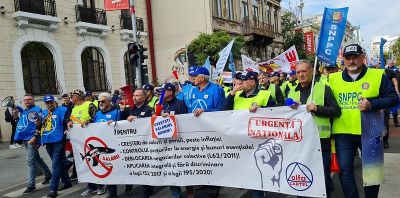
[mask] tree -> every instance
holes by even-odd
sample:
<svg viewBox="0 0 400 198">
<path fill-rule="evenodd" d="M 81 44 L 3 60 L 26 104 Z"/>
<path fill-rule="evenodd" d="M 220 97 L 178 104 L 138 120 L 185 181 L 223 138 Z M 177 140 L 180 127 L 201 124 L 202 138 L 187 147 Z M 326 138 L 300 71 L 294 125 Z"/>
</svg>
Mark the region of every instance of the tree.
<svg viewBox="0 0 400 198">
<path fill-rule="evenodd" d="M 201 33 L 198 37 L 191 41 L 188 47 L 188 53 L 193 53 L 196 58 L 196 65 L 203 65 L 207 57 L 210 56 L 210 61 L 212 65 L 216 65 L 215 64 L 219 58 L 219 53 L 233 38 L 231 35 L 223 31 L 218 31 L 220 32 L 215 32 L 211 34 Z M 235 58 L 240 58 L 241 53 L 240 51 L 244 45 L 244 38 L 241 36 L 236 36 L 232 49 L 233 54 Z"/>
<path fill-rule="evenodd" d="M 285 12 L 282 17 L 282 22 L 281 22 L 283 37 L 284 45 L 284 49 L 287 49 L 294 45 L 295 46 L 300 59 L 304 59 L 307 58 L 304 48 L 304 36 L 302 31 L 297 26 L 297 20 L 295 16 L 292 12 Z"/>
<path fill-rule="evenodd" d="M 392 46 L 393 54 L 393 55 L 396 60 L 396 65 L 400 65 L 400 36 L 396 41 L 394 45 Z"/>
</svg>

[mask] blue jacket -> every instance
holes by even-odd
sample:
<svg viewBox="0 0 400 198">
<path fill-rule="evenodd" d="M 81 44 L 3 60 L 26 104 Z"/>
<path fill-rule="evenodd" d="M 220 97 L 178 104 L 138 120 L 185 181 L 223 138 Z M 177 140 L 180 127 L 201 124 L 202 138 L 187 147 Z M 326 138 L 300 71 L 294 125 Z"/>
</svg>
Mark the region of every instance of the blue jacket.
<svg viewBox="0 0 400 198">
<path fill-rule="evenodd" d="M 379 97 L 377 98 L 368 98 L 369 101 L 371 105 L 371 110 L 385 109 L 390 108 L 397 105 L 399 102 L 399 98 L 391 82 L 387 77 L 383 74 L 380 86 L 379 93 Z M 353 80 L 349 74 L 348 73 L 346 68 L 342 73 L 342 79 L 347 82 L 353 82 Z M 356 80 L 358 80 L 365 76 L 366 73 L 368 68 L 365 65 Z"/>
<path fill-rule="evenodd" d="M 120 120 L 120 110 L 114 107 L 111 107 L 110 109 L 104 112 L 101 110 L 97 111 L 95 115 L 94 120 L 95 123 L 102 122 L 106 122 L 110 120 L 116 121 Z"/>
<path fill-rule="evenodd" d="M 41 114 L 42 110 L 41 108 L 37 106 L 34 106 L 30 108 L 27 108 L 21 112 L 16 129 L 16 133 L 14 137 L 14 140 L 30 140 L 34 135 L 36 130 L 36 126 L 35 123 L 29 121 L 28 118 L 28 114 L 31 112 L 36 112 L 39 114 Z"/>
<path fill-rule="evenodd" d="M 183 93 L 183 99 L 182 99 L 185 103 L 188 108 L 190 108 L 191 105 L 190 100 L 192 94 L 192 90 L 196 87 L 191 84 L 186 84 L 186 85 L 182 87 L 182 92 L 180 93 Z"/>
<path fill-rule="evenodd" d="M 45 126 L 46 119 L 49 113 L 48 109 L 44 110 L 43 109 L 42 122 L 42 127 L 44 127 L 44 129 L 43 133 L 41 137 L 41 143 L 45 144 L 48 143 L 52 143 L 59 142 L 63 140 L 65 128 L 64 127 L 64 122 L 65 116 L 67 109 L 67 107 L 59 106 L 61 107 L 56 107 L 52 113 L 51 114 L 51 125 L 50 130 L 47 130 L 48 126 Z"/>
<path fill-rule="evenodd" d="M 208 84 L 204 87 L 202 91 L 199 90 L 198 87 L 193 88 L 191 95 L 190 102 L 190 106 L 188 106 L 188 108 L 189 112 L 193 112 L 197 109 L 199 108 L 205 110 L 206 112 L 219 111 L 224 110 L 225 96 L 224 89 L 223 91 L 222 87 L 212 82 L 208 82 Z"/>
</svg>

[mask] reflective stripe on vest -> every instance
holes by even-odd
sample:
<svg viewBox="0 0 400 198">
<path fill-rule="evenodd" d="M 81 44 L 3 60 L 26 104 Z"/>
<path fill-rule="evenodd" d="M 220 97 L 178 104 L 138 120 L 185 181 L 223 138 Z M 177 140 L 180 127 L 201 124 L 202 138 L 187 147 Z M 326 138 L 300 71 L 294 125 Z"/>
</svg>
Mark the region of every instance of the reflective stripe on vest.
<svg viewBox="0 0 400 198">
<path fill-rule="evenodd" d="M 320 138 L 329 138 L 331 133 L 331 129 L 330 118 L 328 117 L 321 117 L 313 115 L 314 118 L 316 122 L 317 126 L 319 130 Z M 318 82 L 316 82 L 314 86 L 313 99 L 315 105 L 324 106 L 325 85 L 325 84 Z M 288 98 L 292 98 L 295 101 L 300 101 L 300 91 L 295 91 L 295 86 L 294 89 L 291 89 L 288 94 Z"/>
<path fill-rule="evenodd" d="M 90 120 L 91 118 L 89 112 L 89 105 L 93 102 L 85 101 L 83 104 L 75 106 L 74 107 L 72 110 L 71 115 L 72 115 L 76 118 L 80 120 L 80 122 L 85 122 Z M 73 120 L 74 124 L 78 124 L 78 123 L 74 121 Z"/>
<path fill-rule="evenodd" d="M 238 110 L 249 109 L 255 101 L 259 106 L 267 106 L 270 95 L 270 92 L 265 90 L 259 90 L 258 94 L 256 96 L 249 98 L 245 98 L 238 96 L 243 92 L 241 91 L 240 91 L 235 94 L 234 100 L 234 104 L 233 108 L 234 110 Z"/>
<path fill-rule="evenodd" d="M 288 84 L 284 83 L 280 86 L 278 87 L 280 88 L 282 93 L 285 98 L 286 96 L 286 92 L 285 92 L 287 85 Z"/>
<path fill-rule="evenodd" d="M 271 96 L 275 103 L 276 104 L 278 104 L 276 96 L 276 85 L 274 84 L 270 84 L 268 90 L 270 92 Z"/>
<path fill-rule="evenodd" d="M 229 87 L 225 86 L 223 86 L 223 89 L 225 93 L 225 97 L 227 97 L 230 93 L 231 89 Z"/>
<path fill-rule="evenodd" d="M 98 100 L 95 100 L 92 102 L 98 110 L 99 107 L 98 104 Z"/>
<path fill-rule="evenodd" d="M 155 96 L 154 95 L 148 103 L 149 106 L 154 109 L 155 105 L 158 100 L 159 99 Z"/>
<path fill-rule="evenodd" d="M 358 99 L 361 95 L 365 98 L 374 98 L 379 96 L 379 90 L 383 74 L 384 71 L 379 69 L 367 69 L 365 76 L 358 80 L 353 82 L 347 82 L 343 80 L 342 76 L 342 72 L 334 73 L 329 75 L 329 83 L 335 98 L 341 108 L 341 116 L 333 120 L 332 134 L 346 134 L 361 135 L 361 113 L 358 107 Z"/>
</svg>

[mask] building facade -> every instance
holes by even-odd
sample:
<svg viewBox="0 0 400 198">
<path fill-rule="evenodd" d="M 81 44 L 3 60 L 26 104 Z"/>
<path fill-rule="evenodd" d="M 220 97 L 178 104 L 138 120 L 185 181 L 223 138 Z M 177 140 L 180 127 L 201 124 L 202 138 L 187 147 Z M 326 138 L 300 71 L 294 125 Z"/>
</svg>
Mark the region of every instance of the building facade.
<svg viewBox="0 0 400 198">
<path fill-rule="evenodd" d="M 320 30 L 323 16 L 322 14 L 318 15 L 305 19 L 303 22 L 302 28 L 304 33 L 311 32 L 315 33 L 314 34 L 314 39 L 315 47 L 314 51 L 316 50 L 319 39 Z M 346 45 L 359 42 L 358 33 L 359 27 L 354 26 L 353 27 L 351 23 L 347 21 L 346 26 L 345 33 L 343 37 L 342 43 L 342 47 L 346 46 Z"/>
<path fill-rule="evenodd" d="M 124 85 L 132 83 L 135 74 L 127 55 L 127 44 L 132 41 L 132 25 L 129 10 L 106 12 L 103 8 L 103 1 L 95 0 L 62 1 L 48 0 L 40 1 L 18 0 L 1 1 L 0 28 L 0 40 L 2 44 L 0 51 L 0 101 L 7 96 L 15 96 L 17 104 L 23 106 L 21 100 L 26 93 L 34 94 L 40 106 L 44 94 L 53 94 L 59 97 L 61 94 L 70 92 L 76 89 L 87 90 L 99 93 L 105 91 L 118 89 Z M 145 1 L 137 1 L 136 10 L 138 33 L 141 44 L 148 48 L 149 40 Z M 11 127 L 9 123 L 4 122 L 4 108 L 1 107 L 0 121 L 1 141 L 8 141 L 11 133 Z M 152 81 L 151 64 L 148 60 L 149 81 Z"/>
<path fill-rule="evenodd" d="M 384 36 L 379 36 L 373 37 L 371 44 L 370 57 L 374 59 L 379 59 L 380 55 L 380 48 L 381 38 L 382 38 L 388 41 L 384 44 L 383 49 L 384 53 L 389 53 L 389 58 L 391 59 L 393 54 L 392 47 L 395 43 L 400 37 L 400 35 L 390 36 L 391 35 L 386 35 Z"/>
<path fill-rule="evenodd" d="M 154 38 L 157 68 L 157 75 L 159 82 L 169 78 L 173 69 L 178 69 L 183 77 L 187 66 L 185 52 L 187 45 L 201 33 L 206 33 L 210 34 L 216 31 L 225 31 L 233 35 L 243 35 L 246 41 L 243 53 L 248 55 L 255 60 L 268 60 L 283 52 L 283 40 L 281 32 L 280 4 L 280 0 L 177 0 L 159 1 L 153 0 L 152 8 L 152 12 L 154 32 Z"/>
<path fill-rule="evenodd" d="M 23 0 L 10 0 L 0 2 L 0 40 L 3 46 L 0 50 L 0 101 L 7 96 L 14 96 L 18 105 L 23 105 L 21 100 L 26 93 L 34 94 L 38 105 L 43 105 L 41 101 L 45 94 L 55 94 L 58 98 L 62 94 L 78 89 L 87 91 L 100 92 L 118 89 L 127 84 L 132 84 L 136 78 L 134 68 L 130 65 L 127 50 L 127 44 L 133 41 L 132 26 L 128 10 L 105 12 L 102 0 L 87 0 L 67 1 L 45 0 L 41 1 Z M 144 1 L 135 1 L 139 43 L 150 50 L 146 52 L 149 58 L 145 62 L 146 68 L 142 68 L 144 82 L 160 83 L 170 78 L 174 69 L 178 70 L 181 77 L 186 77 L 187 73 L 186 46 L 201 33 L 211 33 L 215 31 L 226 31 L 233 35 L 243 35 L 247 41 L 243 53 L 248 55 L 255 60 L 269 60 L 283 51 L 280 16 L 280 0 L 146 0 Z M 11 133 L 11 127 L 9 123 L 4 122 L 4 114 L 0 113 L 0 119 L 1 141 L 8 141 Z M 2 113 L 6 108 L 0 107 Z"/>
</svg>

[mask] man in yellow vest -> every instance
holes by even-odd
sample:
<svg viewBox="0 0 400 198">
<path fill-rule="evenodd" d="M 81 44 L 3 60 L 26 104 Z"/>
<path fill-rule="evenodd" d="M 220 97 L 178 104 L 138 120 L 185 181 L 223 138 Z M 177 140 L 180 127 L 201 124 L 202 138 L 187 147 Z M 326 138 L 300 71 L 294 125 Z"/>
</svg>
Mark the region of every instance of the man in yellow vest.
<svg viewBox="0 0 400 198">
<path fill-rule="evenodd" d="M 306 110 L 312 113 L 314 117 L 319 130 L 320 135 L 320 139 L 322 154 L 323 164 L 325 176 L 326 194 L 328 198 L 330 197 L 330 192 L 329 188 L 330 180 L 330 175 L 331 153 L 330 151 L 331 147 L 330 143 L 331 127 L 330 119 L 335 117 L 339 117 L 341 113 L 341 110 L 330 88 L 324 84 L 320 82 L 315 82 L 314 86 L 313 97 L 310 97 L 312 85 L 313 71 L 312 65 L 309 61 L 305 60 L 300 60 L 296 66 L 296 73 L 299 83 L 289 91 L 288 98 L 292 99 L 299 104 L 306 104 Z M 292 105 L 291 108 L 297 108 L 297 105 Z"/>
<path fill-rule="evenodd" d="M 332 132 L 334 136 L 336 145 L 336 149 L 340 170 L 339 177 L 343 192 L 345 197 L 359 197 L 354 174 L 354 159 L 357 149 L 361 149 L 362 143 L 361 136 L 362 132 L 361 112 L 374 111 L 392 107 L 398 104 L 398 97 L 388 78 L 384 75 L 384 71 L 379 69 L 369 69 L 363 63 L 365 56 L 364 50 L 357 44 L 350 44 L 345 47 L 343 53 L 345 68 L 343 72 L 334 73 L 329 75 L 329 83 L 334 95 L 342 110 L 341 116 L 333 120 Z M 379 183 L 378 185 L 364 186 L 364 189 L 366 197 L 378 197 L 379 189 Z M 374 124 L 371 122 L 370 125 L 371 129 Z"/>
<path fill-rule="evenodd" d="M 227 97 L 225 103 L 225 110 L 242 110 L 247 109 L 252 113 L 256 112 L 258 108 L 275 106 L 275 103 L 271 96 L 271 92 L 266 90 L 260 90 L 258 87 L 259 84 L 258 79 L 258 73 L 251 71 L 246 72 L 248 73 L 237 76 L 244 82 L 241 84 L 235 84 L 235 85 L 230 93 Z M 264 197 L 264 191 L 254 190 L 253 193 L 253 197 L 256 198 Z"/>
<path fill-rule="evenodd" d="M 280 88 L 274 84 L 271 84 L 269 81 L 268 73 L 261 71 L 258 78 L 259 79 L 260 89 L 263 90 L 267 90 L 271 92 L 271 96 L 277 106 L 284 106 L 284 97 Z"/>
<path fill-rule="evenodd" d="M 154 86 L 153 86 L 149 84 L 144 84 L 142 88 L 145 90 L 146 96 L 146 100 L 148 105 L 154 110 L 155 106 L 155 104 L 159 101 L 158 97 L 154 95 Z"/>
<path fill-rule="evenodd" d="M 85 94 L 85 100 L 91 102 L 95 105 L 95 106 L 97 110 L 99 106 L 98 105 L 98 100 L 93 96 L 93 92 L 89 91 L 86 91 Z"/>
<path fill-rule="evenodd" d="M 93 118 L 94 118 L 97 110 L 95 106 L 92 102 L 88 101 L 85 100 L 85 93 L 79 89 L 74 91 L 71 94 L 71 102 L 72 102 L 74 106 L 73 106 L 72 110 L 68 124 L 67 124 L 69 128 L 73 128 L 73 124 L 79 124 L 82 126 L 86 125 L 89 123 L 93 122 Z M 91 183 L 88 183 L 87 188 L 81 195 L 84 196 L 95 193 L 97 193 L 100 195 L 105 193 L 105 189 L 104 185 L 99 185 Z M 73 173 L 71 177 L 71 180 L 75 178 L 76 176 L 76 172 L 75 163 Z"/>
</svg>

